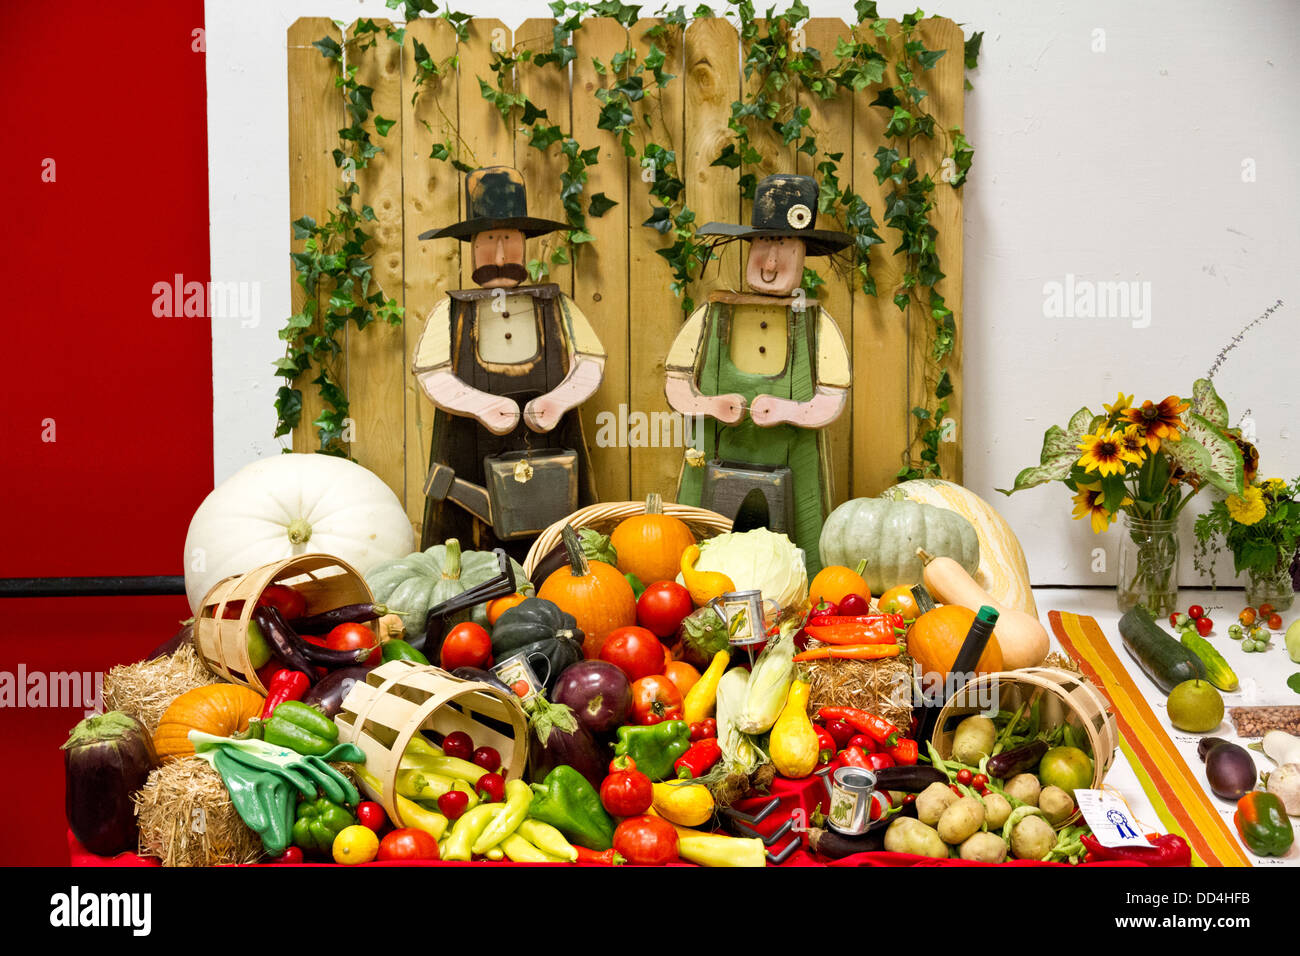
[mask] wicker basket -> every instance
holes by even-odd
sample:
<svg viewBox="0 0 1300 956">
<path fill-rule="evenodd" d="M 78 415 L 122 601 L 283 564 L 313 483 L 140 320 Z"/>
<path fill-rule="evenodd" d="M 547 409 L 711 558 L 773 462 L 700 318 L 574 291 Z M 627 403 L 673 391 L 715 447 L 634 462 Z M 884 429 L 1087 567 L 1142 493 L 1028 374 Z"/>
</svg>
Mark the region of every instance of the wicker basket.
<svg viewBox="0 0 1300 956">
<path fill-rule="evenodd" d="M 369 672 L 364 682 L 358 681 L 348 693 L 335 719 L 340 729 L 340 741 L 354 743 L 366 754 L 365 769 L 383 784 L 383 792 L 376 792 L 363 780 L 360 786 L 374 799 L 380 801 L 393 821 L 404 826 L 397 804 L 397 777 L 401 760 L 412 738 L 424 729 L 433 731 L 437 742 L 456 731 L 466 731 L 477 746 L 493 746 L 500 754 L 506 779 L 522 777 L 527 759 L 527 722 L 518 701 L 488 684 L 457 679 L 439 668 L 400 659 L 384 663 Z"/>
<path fill-rule="evenodd" d="M 244 574 L 225 578 L 212 587 L 199 607 L 195 620 L 194 645 L 208 668 L 224 680 L 248 686 L 265 695 L 266 688 L 258 677 L 247 652 L 247 636 L 253 611 L 264 590 L 271 584 L 291 585 L 306 599 L 306 614 L 314 614 L 346 605 L 373 602 L 373 595 L 361 574 L 341 559 L 325 554 L 306 554 L 259 567 Z M 238 618 L 225 619 L 226 607 L 236 601 L 243 601 Z"/>
<path fill-rule="evenodd" d="M 1039 667 L 982 675 L 969 682 L 946 702 L 938 717 L 931 741 L 942 758 L 948 759 L 951 755 L 956 726 L 967 716 L 985 711 L 982 700 L 999 709 L 1014 711 L 1024 703 L 1027 712 L 1036 700 L 1042 700 L 1041 718 L 1043 728 L 1050 729 L 1066 722 L 1086 738 L 1093 760 L 1092 790 L 1100 787 L 1114 760 L 1119 737 L 1116 720 L 1107 708 L 1108 701 L 1094 686 L 1079 675 L 1065 670 Z M 1064 823 L 1062 827 L 1077 819 L 1077 813 Z"/>
<path fill-rule="evenodd" d="M 561 544 L 561 535 L 564 525 L 571 524 L 575 530 L 590 528 L 608 535 L 624 519 L 645 513 L 645 501 L 627 501 L 596 504 L 581 509 L 566 518 L 551 525 L 538 537 L 530 549 L 523 564 L 525 574 L 531 579 L 538 564 L 554 549 Z M 662 513 L 681 519 L 700 541 L 731 531 L 732 522 L 720 514 L 706 509 L 664 501 Z"/>
</svg>

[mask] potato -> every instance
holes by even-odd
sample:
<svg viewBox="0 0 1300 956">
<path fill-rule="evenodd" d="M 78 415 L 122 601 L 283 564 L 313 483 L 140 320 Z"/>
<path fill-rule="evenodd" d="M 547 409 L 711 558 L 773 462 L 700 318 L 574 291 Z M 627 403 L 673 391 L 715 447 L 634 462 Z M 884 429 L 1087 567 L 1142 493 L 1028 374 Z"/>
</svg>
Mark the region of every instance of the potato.
<svg viewBox="0 0 1300 956">
<path fill-rule="evenodd" d="M 1010 796 L 1032 806 L 1037 806 L 1040 797 L 1041 785 L 1037 777 L 1030 773 L 1023 773 L 1011 778 L 1004 787 L 1005 792 Z"/>
<path fill-rule="evenodd" d="M 991 791 L 982 797 L 985 815 L 985 822 L 990 830 L 1001 830 L 1012 810 L 1011 804 L 1000 794 Z"/>
<path fill-rule="evenodd" d="M 949 856 L 948 847 L 933 828 L 909 817 L 899 817 L 890 824 L 885 834 L 884 845 L 886 851 L 893 852 L 907 853 L 936 858 L 945 858 Z"/>
<path fill-rule="evenodd" d="M 1060 788 L 1050 785 L 1042 789 L 1039 796 L 1038 805 L 1049 822 L 1054 826 L 1062 823 L 1074 813 L 1075 805 L 1071 795 Z"/>
<path fill-rule="evenodd" d="M 937 824 L 937 831 L 940 837 L 945 843 L 954 845 L 961 844 L 979 829 L 985 821 L 985 810 L 979 799 L 970 796 L 960 798 L 946 809 Z"/>
<path fill-rule="evenodd" d="M 952 759 L 972 767 L 977 766 L 983 758 L 990 755 L 996 739 L 996 729 L 993 721 L 986 717 L 976 715 L 965 718 L 957 727 L 953 740 Z"/>
<path fill-rule="evenodd" d="M 1000 863 L 1005 860 L 1008 850 L 1006 842 L 998 836 L 989 832 L 976 832 L 962 843 L 959 850 L 960 859 L 991 863 Z"/>
<path fill-rule="evenodd" d="M 931 784 L 917 796 L 916 802 L 917 818 L 921 823 L 931 826 L 935 825 L 948 807 L 959 799 L 946 784 L 936 782 Z"/>
<path fill-rule="evenodd" d="M 1023 818 L 1012 828 L 1010 841 L 1012 853 L 1019 859 L 1040 860 L 1050 852 L 1056 843 L 1056 832 L 1048 821 L 1039 815 L 1031 815 Z"/>
</svg>

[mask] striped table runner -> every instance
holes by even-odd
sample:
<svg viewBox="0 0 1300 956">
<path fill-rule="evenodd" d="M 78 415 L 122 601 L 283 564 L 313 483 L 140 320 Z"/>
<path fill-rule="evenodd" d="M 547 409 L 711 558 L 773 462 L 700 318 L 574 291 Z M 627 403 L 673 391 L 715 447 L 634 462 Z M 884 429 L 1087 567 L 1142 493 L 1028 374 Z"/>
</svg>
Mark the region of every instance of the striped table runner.
<svg viewBox="0 0 1300 956">
<path fill-rule="evenodd" d="M 1213 866 L 1251 866 L 1251 861 L 1211 801 L 1205 789 L 1172 742 L 1096 621 L 1092 617 L 1051 610 L 1047 618 L 1062 648 L 1109 699 L 1121 733 L 1120 745 L 1166 829 L 1189 840 L 1197 864 Z"/>
</svg>

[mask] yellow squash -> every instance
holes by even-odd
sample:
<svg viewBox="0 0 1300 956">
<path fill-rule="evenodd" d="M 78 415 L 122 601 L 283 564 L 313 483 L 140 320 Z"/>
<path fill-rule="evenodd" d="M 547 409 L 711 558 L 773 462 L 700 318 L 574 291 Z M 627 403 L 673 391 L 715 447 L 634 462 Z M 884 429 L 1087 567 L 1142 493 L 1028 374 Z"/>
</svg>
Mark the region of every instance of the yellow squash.
<svg viewBox="0 0 1300 956">
<path fill-rule="evenodd" d="M 683 581 L 696 607 L 702 607 L 721 594 L 736 590 L 732 579 L 722 572 L 695 571 L 695 565 L 699 558 L 700 552 L 698 545 L 691 544 L 683 551 L 680 564 Z"/>
<path fill-rule="evenodd" d="M 771 730 L 769 747 L 772 760 L 778 773 L 787 778 L 797 779 L 809 776 L 816 767 L 819 750 L 818 739 L 807 712 L 810 684 L 797 678 L 791 685 L 785 705 Z"/>
<path fill-rule="evenodd" d="M 694 685 L 686 693 L 683 705 L 683 719 L 688 723 L 696 723 L 713 715 L 715 709 L 718 684 L 730 661 L 730 649 L 725 649 L 717 652 L 709 666 Z"/>
<path fill-rule="evenodd" d="M 672 823 L 684 826 L 699 826 L 711 819 L 715 806 L 713 797 L 708 788 L 702 784 L 687 782 L 663 782 L 654 784 L 652 808 L 660 816 Z"/>
</svg>

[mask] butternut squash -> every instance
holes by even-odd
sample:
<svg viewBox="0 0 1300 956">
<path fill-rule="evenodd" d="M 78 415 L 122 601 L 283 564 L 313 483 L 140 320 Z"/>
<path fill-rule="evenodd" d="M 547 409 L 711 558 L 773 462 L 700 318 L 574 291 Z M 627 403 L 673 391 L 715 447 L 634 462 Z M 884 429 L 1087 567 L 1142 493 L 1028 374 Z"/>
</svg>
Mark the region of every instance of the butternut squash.
<svg viewBox="0 0 1300 956">
<path fill-rule="evenodd" d="M 924 585 L 935 599 L 945 604 L 955 604 L 977 612 L 982 605 L 991 606 L 999 612 L 996 633 L 1005 668 L 1010 670 L 1038 666 L 1046 657 L 1051 647 L 1046 630 L 1037 619 L 1017 609 L 1000 604 L 989 595 L 959 563 L 949 558 L 932 556 L 922 549 L 916 549 L 924 564 L 922 575 Z"/>
</svg>

